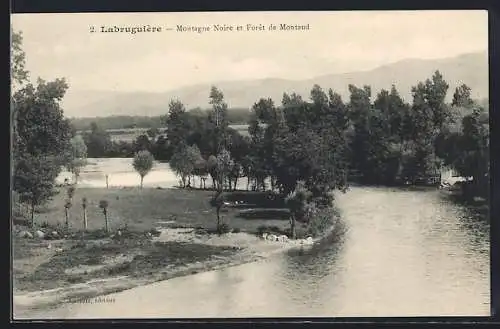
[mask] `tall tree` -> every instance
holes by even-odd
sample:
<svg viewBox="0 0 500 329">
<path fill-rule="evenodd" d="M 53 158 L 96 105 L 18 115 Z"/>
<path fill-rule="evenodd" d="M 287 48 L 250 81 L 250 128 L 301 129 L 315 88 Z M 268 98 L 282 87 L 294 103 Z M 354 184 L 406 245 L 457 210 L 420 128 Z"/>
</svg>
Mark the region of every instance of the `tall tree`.
<svg viewBox="0 0 500 329">
<path fill-rule="evenodd" d="M 15 93 L 13 105 L 17 115 L 16 119 L 18 138 L 16 145 L 17 151 L 22 154 L 29 154 L 38 155 L 42 154 L 55 156 L 59 158 L 61 164 L 63 164 L 63 160 L 62 156 L 67 153 L 70 146 L 71 130 L 69 121 L 64 116 L 59 104 L 63 97 L 68 87 L 67 82 L 63 79 L 57 79 L 52 82 L 47 82 L 39 78 L 36 87 L 30 84 Z"/>
<path fill-rule="evenodd" d="M 369 178 L 367 170 L 371 165 L 366 155 L 370 153 L 371 140 L 370 135 L 370 119 L 372 107 L 370 99 L 371 95 L 371 88 L 367 86 L 360 88 L 353 85 L 349 85 L 350 97 L 350 101 L 348 105 L 348 114 L 352 123 L 353 129 L 350 140 L 350 162 L 353 169 L 357 170 L 364 179 Z"/>
<path fill-rule="evenodd" d="M 233 168 L 234 162 L 230 155 L 229 151 L 227 151 L 224 147 L 217 156 L 217 170 L 218 176 L 217 174 L 218 182 L 218 189 L 223 191 L 224 187 L 224 183 L 227 179 L 229 175 L 229 174 Z"/>
<path fill-rule="evenodd" d="M 54 188 L 55 181 L 60 171 L 57 160 L 51 156 L 26 154 L 17 159 L 16 168 L 13 185 L 15 191 L 19 194 L 21 202 L 29 203 L 30 209 L 31 225 L 34 225 L 34 218 L 35 208 L 50 199 L 56 192 Z"/>
<path fill-rule="evenodd" d="M 12 86 L 14 90 L 21 86 L 28 81 L 29 76 L 29 72 L 25 69 L 26 63 L 26 56 L 24 50 L 22 49 L 23 37 L 21 31 L 14 31 L 13 32 L 11 28 L 11 74 Z"/>
<path fill-rule="evenodd" d="M 471 107 L 474 103 L 471 97 L 471 88 L 465 84 L 461 84 L 461 85 L 457 87 L 454 93 L 452 102 L 452 106 L 465 107 Z"/>
<path fill-rule="evenodd" d="M 175 152 L 177 148 L 182 147 L 182 143 L 185 143 L 187 138 L 191 132 L 191 128 L 189 116 L 183 103 L 178 100 L 172 100 L 169 104 L 169 111 L 168 115 L 165 120 L 166 121 L 167 129 L 166 137 L 172 147 L 172 152 Z"/>
<path fill-rule="evenodd" d="M 440 72 L 436 71 L 431 79 L 427 79 L 424 84 L 421 82 L 412 88 L 413 102 L 410 115 L 412 123 L 412 133 L 414 149 L 413 155 L 411 155 L 407 158 L 405 167 L 406 176 L 412 181 L 420 177 L 425 177 L 436 174 L 440 166 L 440 161 L 436 154 L 435 143 L 440 133 L 451 120 L 452 116 L 449 108 L 445 102 L 445 98 L 449 87 Z"/>
<path fill-rule="evenodd" d="M 71 148 L 68 157 L 69 157 L 66 161 L 66 166 L 69 171 L 73 174 L 75 179 L 75 183 L 78 183 L 78 179 L 80 174 L 81 168 L 86 165 L 87 151 L 87 147 L 81 135 L 75 135 L 70 141 Z"/>
<path fill-rule="evenodd" d="M 194 168 L 194 164 L 191 158 L 191 155 L 189 151 L 188 146 L 184 143 L 183 143 L 177 147 L 170 160 L 169 164 L 172 169 L 181 179 L 181 187 L 187 187 L 188 178 L 193 174 Z"/>
<path fill-rule="evenodd" d="M 209 114 L 209 118 L 210 122 L 214 125 L 214 144 L 215 148 L 212 153 L 218 154 L 222 149 L 228 147 L 227 139 L 228 135 L 227 132 L 228 122 L 227 118 L 228 112 L 228 108 L 227 104 L 224 100 L 224 96 L 222 92 L 216 86 L 212 86 L 210 91 L 209 98 L 209 103 L 212 107 L 212 108 Z"/>
<path fill-rule="evenodd" d="M 302 220 L 305 214 L 307 204 L 312 194 L 306 189 L 304 182 L 300 181 L 294 189 L 294 190 L 289 193 L 286 198 L 286 203 L 290 211 L 291 238 L 294 239 L 296 238 L 296 220 Z"/>
<path fill-rule="evenodd" d="M 96 122 L 92 122 L 90 125 L 90 131 L 83 134 L 84 141 L 87 147 L 88 156 L 94 158 L 98 158 L 107 156 L 112 147 L 111 137 L 107 131 L 98 126 Z"/>
<path fill-rule="evenodd" d="M 134 158 L 133 162 L 133 166 L 140 176 L 140 186 L 142 190 L 143 184 L 143 180 L 146 175 L 150 172 L 153 167 L 154 163 L 154 158 L 152 154 L 148 151 L 146 150 L 142 150 L 138 152 L 137 152 Z"/>
</svg>

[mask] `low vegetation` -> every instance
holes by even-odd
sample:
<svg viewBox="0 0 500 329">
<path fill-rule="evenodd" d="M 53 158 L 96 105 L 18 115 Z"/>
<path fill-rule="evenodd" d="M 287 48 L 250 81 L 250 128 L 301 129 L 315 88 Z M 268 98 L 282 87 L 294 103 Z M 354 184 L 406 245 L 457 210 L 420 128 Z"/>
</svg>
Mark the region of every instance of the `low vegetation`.
<svg viewBox="0 0 500 329">
<path fill-rule="evenodd" d="M 15 261 L 14 285 L 17 290 L 28 291 L 35 291 L 65 287 L 77 283 L 82 283 L 94 279 L 125 275 L 133 277 L 144 277 L 153 276 L 157 271 L 208 260 L 215 256 L 220 257 L 230 256 L 236 252 L 236 248 L 221 246 L 210 246 L 194 243 L 170 242 L 155 242 L 143 235 L 138 237 L 133 235 L 125 236 L 127 232 L 123 230 L 124 238 L 103 241 L 95 240 L 102 243 L 92 243 L 91 239 L 79 240 L 70 240 L 62 245 L 65 249 L 46 258 L 46 261 L 36 266 L 27 262 L 20 266 L 24 260 L 33 259 L 33 252 L 48 253 L 52 251 L 41 247 L 39 242 L 27 239 L 14 239 L 14 246 L 17 251 L 14 255 Z"/>
</svg>

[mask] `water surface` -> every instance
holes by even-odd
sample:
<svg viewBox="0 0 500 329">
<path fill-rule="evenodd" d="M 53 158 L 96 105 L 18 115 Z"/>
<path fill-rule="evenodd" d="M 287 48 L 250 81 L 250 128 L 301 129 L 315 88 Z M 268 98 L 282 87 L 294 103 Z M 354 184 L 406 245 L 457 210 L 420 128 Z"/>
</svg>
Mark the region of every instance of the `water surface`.
<svg viewBox="0 0 500 329">
<path fill-rule="evenodd" d="M 35 316 L 66 318 L 127 318 L 244 317 L 286 317 L 427 316 L 486 316 L 490 312 L 489 224 L 467 209 L 447 201 L 437 190 L 418 191 L 384 188 L 353 187 L 350 191 L 336 198 L 342 213 L 342 234 L 326 241 L 320 246 L 306 252 L 293 251 L 264 261 L 169 280 L 109 295 L 115 303 L 87 304 L 68 304 L 58 309 Z"/>
</svg>

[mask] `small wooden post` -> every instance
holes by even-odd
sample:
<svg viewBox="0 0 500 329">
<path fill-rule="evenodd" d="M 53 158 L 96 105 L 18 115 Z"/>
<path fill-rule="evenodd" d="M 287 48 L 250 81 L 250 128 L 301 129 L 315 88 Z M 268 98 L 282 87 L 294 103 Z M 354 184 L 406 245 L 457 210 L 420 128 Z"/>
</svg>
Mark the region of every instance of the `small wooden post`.
<svg viewBox="0 0 500 329">
<path fill-rule="evenodd" d="M 106 188 L 108 188 L 109 187 L 108 182 L 108 174 L 105 175 L 106 181 Z"/>
<path fill-rule="evenodd" d="M 83 221 L 84 231 L 88 230 L 87 229 L 87 198 L 85 197 L 82 198 L 83 217 Z"/>
</svg>

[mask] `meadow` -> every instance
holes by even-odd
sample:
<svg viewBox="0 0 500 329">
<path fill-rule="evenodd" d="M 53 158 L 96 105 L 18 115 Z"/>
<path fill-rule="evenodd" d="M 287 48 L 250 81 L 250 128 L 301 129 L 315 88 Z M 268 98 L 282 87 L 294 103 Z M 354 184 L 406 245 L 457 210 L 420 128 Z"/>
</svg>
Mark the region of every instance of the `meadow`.
<svg viewBox="0 0 500 329">
<path fill-rule="evenodd" d="M 125 187 L 121 188 L 76 188 L 73 198 L 73 204 L 68 213 L 68 227 L 65 214 L 66 187 L 58 187 L 59 191 L 48 204 L 37 209 L 34 220 L 36 226 L 30 230 L 23 221 L 14 219 L 13 240 L 13 273 L 15 294 L 19 295 L 33 293 L 40 294 L 42 290 L 59 288 L 68 290 L 67 296 L 83 295 L 87 297 L 124 289 L 150 282 L 212 269 L 217 267 L 249 261 L 263 246 L 256 235 L 262 232 L 288 233 L 289 223 L 286 209 L 271 208 L 282 205 L 282 200 L 275 203 L 267 201 L 258 206 L 256 199 L 267 200 L 267 196 L 243 191 L 228 195 L 228 200 L 234 201 L 244 199 L 254 202 L 246 208 L 227 206 L 221 212 L 221 219 L 226 232 L 233 233 L 218 236 L 216 232 L 217 218 L 215 208 L 210 204 L 215 191 L 202 190 Z M 110 279 L 116 280 L 100 284 L 99 288 L 80 288 L 77 292 L 74 285 L 101 279 Z M 105 232 L 105 217 L 99 205 L 100 200 L 107 200 L 109 205 L 107 210 L 109 231 Z M 88 222 L 87 231 L 83 230 L 83 209 L 81 203 L 83 196 L 88 200 L 86 211 Z M 38 230 L 45 233 L 45 238 L 25 238 L 20 234 L 29 230 L 34 233 Z M 54 294 L 52 303 L 58 303 L 64 294 Z M 54 231 L 58 232 L 58 237 L 48 236 Z M 36 297 L 33 302 L 47 303 Z M 117 281 L 124 276 L 128 278 L 125 282 Z M 153 240 L 161 237 L 167 233 L 163 240 Z M 20 209 L 13 209 L 15 213 L 20 214 Z M 261 209 L 248 209 L 257 206 Z"/>
<path fill-rule="evenodd" d="M 83 212 L 81 201 L 83 197 L 87 197 L 88 230 L 96 230 L 104 228 L 104 218 L 102 210 L 99 206 L 99 200 L 107 200 L 109 204 L 108 211 L 109 226 L 112 231 L 126 228 L 132 231 L 141 232 L 151 230 L 169 221 L 175 226 L 180 227 L 204 228 L 210 231 L 215 231 L 216 225 L 216 212 L 210 203 L 215 191 L 192 189 L 173 189 L 153 188 L 125 187 L 123 188 L 77 188 L 73 198 L 74 202 L 68 213 L 69 226 L 72 231 L 80 231 L 83 227 Z M 289 226 L 288 219 L 268 219 L 265 211 L 262 216 L 247 216 L 240 214 L 246 210 L 235 207 L 227 207 L 222 214 L 222 220 L 231 228 L 250 233 L 257 233 L 258 227 L 262 225 L 275 226 L 285 229 Z M 65 214 L 64 207 L 66 196 L 65 188 L 60 188 L 60 192 L 45 206 L 41 207 L 35 215 L 35 222 L 43 226 L 65 226 Z M 239 192 L 244 195 L 248 195 L 252 192 Z"/>
</svg>

